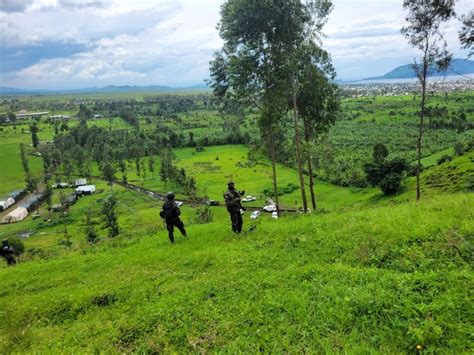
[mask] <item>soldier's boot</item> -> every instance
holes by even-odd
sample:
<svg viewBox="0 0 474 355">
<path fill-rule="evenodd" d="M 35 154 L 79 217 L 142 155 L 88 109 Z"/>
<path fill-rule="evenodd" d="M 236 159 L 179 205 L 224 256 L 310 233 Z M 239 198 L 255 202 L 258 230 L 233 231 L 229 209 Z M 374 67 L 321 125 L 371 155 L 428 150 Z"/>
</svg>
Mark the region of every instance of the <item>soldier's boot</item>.
<svg viewBox="0 0 474 355">
<path fill-rule="evenodd" d="M 169 233 L 169 238 L 171 243 L 174 243 L 174 237 L 173 233 Z"/>
</svg>

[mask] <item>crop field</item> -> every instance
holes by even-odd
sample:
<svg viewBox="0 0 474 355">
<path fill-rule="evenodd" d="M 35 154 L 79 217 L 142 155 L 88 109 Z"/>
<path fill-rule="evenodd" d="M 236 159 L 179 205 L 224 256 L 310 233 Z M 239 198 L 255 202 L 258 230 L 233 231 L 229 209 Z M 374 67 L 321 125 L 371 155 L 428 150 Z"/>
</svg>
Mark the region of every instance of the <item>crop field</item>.
<svg viewBox="0 0 474 355">
<path fill-rule="evenodd" d="M 96 185 L 96 194 L 82 197 L 66 213 L 49 211 L 46 202 L 22 222 L 0 225 L 0 239 L 20 238 L 26 250 L 15 267 L 7 267 L 1 258 L 0 319 L 0 353 L 157 353 L 224 352 L 275 353 L 473 353 L 474 316 L 469 285 L 473 285 L 474 213 L 473 92 L 431 96 L 429 105 L 434 111 L 427 121 L 424 143 L 421 180 L 422 201 L 415 202 L 415 177 L 404 173 L 401 190 L 387 197 L 378 188 L 369 186 L 362 166 L 371 160 L 373 145 L 383 142 L 389 150 L 388 158 L 402 157 L 412 164 L 417 126 L 417 104 L 412 95 L 342 99 L 340 118 L 324 138 L 306 149 L 315 155 L 315 189 L 318 208 L 308 214 L 287 211 L 278 220 L 265 213 L 251 221 L 250 210 L 244 213 L 244 234 L 233 235 L 222 195 L 231 179 L 238 189 L 258 199 L 243 206 L 263 208 L 272 187 L 272 166 L 259 140 L 258 118 L 254 111 L 226 113 L 215 107 L 205 93 L 167 95 L 171 103 L 148 94 L 134 94 L 4 98 L 0 103 L 0 114 L 14 109 L 42 110 L 71 116 L 70 120 L 55 122 L 46 116 L 37 121 L 39 146 L 33 149 L 30 129 L 35 119 L 0 124 L 0 199 L 26 186 L 19 145 L 24 143 L 30 168 L 39 192 L 44 192 L 45 155 L 37 156 L 52 146 L 60 164 L 48 182 L 78 179 L 87 165 L 89 183 Z M 160 213 L 162 201 L 107 181 L 106 166 L 111 166 L 113 178 L 161 193 L 176 191 L 178 200 L 187 200 L 180 210 L 190 238 L 175 233 L 176 243 L 170 244 Z M 278 154 L 277 181 L 284 191 L 279 197 L 282 207 L 297 211 L 302 205 L 298 176 L 294 163 L 291 130 L 283 136 L 285 149 Z M 167 148 L 171 151 L 175 168 L 196 181 L 195 197 L 189 194 L 189 184 L 162 178 Z M 120 235 L 108 238 L 103 209 L 110 194 L 116 198 Z M 200 200 L 217 200 L 222 205 L 210 207 L 211 219 L 204 222 Z M 58 204 L 73 188 L 54 190 L 51 203 Z M 86 236 L 91 225 L 97 232 L 99 241 L 90 244 Z M 82 165 L 75 161 L 75 150 L 82 150 L 85 156 Z M 232 133 L 239 132 L 239 139 L 231 141 Z"/>
</svg>

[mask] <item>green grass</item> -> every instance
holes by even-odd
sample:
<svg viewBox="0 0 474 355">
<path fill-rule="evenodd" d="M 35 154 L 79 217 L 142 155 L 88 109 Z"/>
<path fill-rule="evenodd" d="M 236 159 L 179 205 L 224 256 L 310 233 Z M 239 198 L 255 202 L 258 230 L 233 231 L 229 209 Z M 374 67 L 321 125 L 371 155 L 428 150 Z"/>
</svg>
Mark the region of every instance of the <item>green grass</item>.
<svg viewBox="0 0 474 355">
<path fill-rule="evenodd" d="M 177 245 L 169 245 L 164 231 L 144 234 L 139 237 L 121 238 L 81 251 L 65 253 L 59 257 L 22 263 L 14 268 L 0 270 L 4 286 L 0 292 L 2 352 L 186 352 L 381 352 L 385 353 L 414 352 L 418 344 L 427 352 L 469 353 L 473 350 L 471 341 L 473 314 L 469 299 L 469 285 L 474 281 L 469 257 L 472 253 L 473 199 L 468 195 L 452 195 L 423 202 L 371 208 L 350 212 L 284 218 L 277 221 L 262 218 L 254 232 L 240 237 L 231 235 L 227 221 L 221 220 L 209 225 L 189 226 L 189 240 L 178 238 Z"/>
<path fill-rule="evenodd" d="M 161 202 L 117 186 L 112 189 L 119 200 L 119 220 L 121 236 L 108 240 L 100 218 L 101 203 L 111 190 L 102 180 L 90 180 L 103 192 L 82 198 L 70 210 L 67 227 L 73 242 L 71 250 L 59 243 L 64 237 L 64 227 L 57 213 L 50 220 L 44 206 L 40 208 L 41 218 L 34 220 L 30 217 L 21 223 L 0 226 L 0 239 L 33 232 L 25 241 L 26 251 L 15 268 L 0 264 L 0 353 L 126 353 L 130 352 L 151 353 L 225 352 L 230 353 L 417 353 L 417 345 L 426 353 L 473 353 L 474 314 L 471 299 L 474 216 L 473 183 L 473 151 L 439 166 L 436 160 L 450 149 L 451 142 L 459 138 L 454 132 L 437 132 L 438 136 L 429 141 L 422 176 L 422 201 L 415 202 L 415 178 L 407 178 L 402 194 L 385 198 L 377 188 L 345 188 L 318 181 L 315 187 L 320 210 L 309 215 L 287 213 L 277 221 L 265 213 L 256 221 L 250 221 L 248 212 L 244 216 L 244 230 L 255 224 L 256 229 L 241 236 L 231 234 L 229 217 L 224 207 L 212 208 L 215 221 L 206 225 L 198 224 L 193 207 L 184 205 L 182 213 L 190 238 L 177 237 L 177 245 L 171 245 L 158 214 Z M 271 168 L 266 160 L 252 166 L 246 166 L 248 147 L 230 146 L 210 147 L 199 153 L 190 148 L 176 149 L 177 165 L 196 178 L 200 194 L 220 201 L 228 180 L 233 178 L 238 188 L 260 198 L 250 205 L 263 206 L 263 190 L 271 186 Z M 341 157 L 358 146 L 360 155 L 367 154 L 360 140 L 380 125 L 389 123 L 393 147 L 401 147 L 406 137 L 394 137 L 397 117 L 389 114 L 390 110 L 402 109 L 411 115 L 414 107 L 406 97 L 349 100 L 347 109 L 367 113 L 341 127 L 347 130 Z M 24 185 L 18 145 L 31 143 L 27 125 L 0 130 L 0 196 Z M 129 167 L 128 181 L 158 191 L 177 190 L 179 198 L 185 197 L 178 187 L 161 182 L 157 176 L 138 177 Z M 97 245 L 89 246 L 85 239 L 85 214 L 90 208 L 93 212 L 93 222 L 101 238 Z M 278 165 L 279 185 L 298 184 L 297 174 L 293 169 Z M 202 114 L 199 118 L 191 115 L 184 120 L 190 130 L 205 134 L 206 128 L 195 126 L 202 120 L 211 121 L 218 116 Z M 280 197 L 284 206 L 293 207 L 301 206 L 300 190 Z M 50 125 L 41 124 L 40 140 L 51 140 L 54 130 Z M 453 108 L 464 107 L 470 94 L 453 95 Z M 41 160 L 29 155 L 30 165 L 35 173 L 41 172 Z M 120 118 L 110 121 L 113 129 L 130 129 Z M 101 119 L 91 123 L 107 128 L 109 119 Z M 143 123 L 144 129 L 152 129 L 154 124 Z"/>
</svg>

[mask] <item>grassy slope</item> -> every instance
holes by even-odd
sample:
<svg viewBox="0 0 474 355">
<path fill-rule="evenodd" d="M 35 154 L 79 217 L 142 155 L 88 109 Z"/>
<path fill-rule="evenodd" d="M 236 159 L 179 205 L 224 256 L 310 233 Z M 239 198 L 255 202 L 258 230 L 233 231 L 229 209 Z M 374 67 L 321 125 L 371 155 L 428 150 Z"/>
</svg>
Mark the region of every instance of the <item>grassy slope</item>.
<svg viewBox="0 0 474 355">
<path fill-rule="evenodd" d="M 198 196 L 204 196 L 203 186 L 210 198 L 222 201 L 222 195 L 228 179 L 233 178 L 237 184 L 237 188 L 246 190 L 246 194 L 254 195 L 261 198 L 247 205 L 263 207 L 265 200 L 263 189 L 271 187 L 270 166 L 260 164 L 253 167 L 237 167 L 238 162 L 246 162 L 248 149 L 243 146 L 221 146 L 206 148 L 205 152 L 197 153 L 191 148 L 176 149 L 179 167 L 183 167 L 196 178 L 198 187 Z M 128 232 L 133 229 L 135 233 L 147 233 L 147 229 L 157 230 L 161 223 L 157 215 L 158 202 L 133 192 L 125 192 L 122 188 L 115 186 L 115 190 L 120 200 L 119 212 L 120 216 L 120 224 L 125 226 L 123 231 Z M 317 181 L 316 190 L 319 206 L 327 211 L 332 211 L 350 208 L 354 205 L 372 203 L 374 197 L 378 198 L 379 192 L 375 189 L 348 189 Z M 62 239 L 63 231 L 63 225 L 58 225 L 52 228 L 41 219 L 34 220 L 27 218 L 23 223 L 0 226 L 0 238 L 15 236 L 27 232 L 36 232 L 24 242 L 28 248 L 45 248 L 62 249 L 58 244 L 58 240 Z M 91 208 L 98 217 L 101 204 L 100 201 L 109 193 L 108 188 L 104 182 L 92 179 L 90 183 L 96 184 L 98 189 L 104 189 L 104 192 L 80 200 L 76 205 L 71 208 L 71 221 L 69 231 L 75 244 L 80 247 L 84 247 L 84 217 L 87 209 Z M 146 179 L 138 178 L 132 169 L 129 169 L 128 176 L 131 182 L 160 192 L 164 192 L 170 189 L 181 191 L 177 187 L 169 184 L 165 185 L 156 175 L 153 179 L 149 172 Z M 282 187 L 290 183 L 298 185 L 297 173 L 292 169 L 279 165 L 278 170 L 279 181 Z M 281 196 L 282 205 L 289 207 L 299 207 L 301 199 L 300 190 Z M 216 219 L 229 219 L 224 208 L 213 209 Z M 186 206 L 185 213 L 185 221 L 188 225 L 194 218 L 195 212 Z M 44 206 L 40 211 L 43 218 L 47 218 L 47 212 Z M 54 202 L 59 202 L 58 191 L 55 191 Z M 53 214 L 53 222 L 58 219 L 58 214 Z M 135 223 L 140 224 L 136 227 L 130 228 Z M 69 188 L 65 193 L 73 190 Z M 181 198 L 182 194 L 177 195 Z"/>
<path fill-rule="evenodd" d="M 472 316 L 467 285 L 474 281 L 470 267 L 460 255 L 468 256 L 473 227 L 472 216 L 464 213 L 466 206 L 474 207 L 472 198 L 456 196 L 447 200 L 372 209 L 358 212 L 264 222 L 248 237 L 238 238 L 228 234 L 228 227 L 220 223 L 190 228 L 191 238 L 171 247 L 163 236 L 137 239 L 91 249 L 84 254 L 74 254 L 44 262 L 31 262 L 3 272 L 2 304 L 2 333 L 3 351 L 89 351 L 166 350 L 189 351 L 193 350 L 266 351 L 342 350 L 349 351 L 376 350 L 384 352 L 409 351 L 419 344 L 432 351 L 468 351 Z M 463 252 L 459 255 L 453 245 Z"/>
<path fill-rule="evenodd" d="M 286 351 L 409 352 L 420 344 L 426 351 L 460 353 L 473 351 L 469 338 L 472 333 L 473 308 L 470 304 L 470 287 L 474 280 L 472 272 L 473 213 L 474 201 L 470 193 L 441 194 L 432 198 L 425 197 L 420 203 L 401 203 L 414 194 L 411 189 L 394 200 L 383 200 L 382 204 L 343 212 L 284 218 L 277 221 L 266 219 L 259 220 L 255 231 L 243 237 L 230 235 L 227 219 L 222 218 L 209 225 L 189 226 L 190 240 L 179 239 L 178 245 L 171 246 L 160 228 L 113 241 L 83 251 L 66 253 L 61 257 L 18 264 L 16 268 L 0 270 L 4 286 L 0 292 L 0 308 L 7 311 L 0 314 L 0 351 L 86 352 L 97 350 L 110 351 L 205 351 L 209 350 L 244 351 Z M 449 164 L 459 164 L 461 170 L 466 156 Z M 451 171 L 440 166 L 430 172 Z M 135 223 L 139 229 L 141 217 Z"/>
</svg>

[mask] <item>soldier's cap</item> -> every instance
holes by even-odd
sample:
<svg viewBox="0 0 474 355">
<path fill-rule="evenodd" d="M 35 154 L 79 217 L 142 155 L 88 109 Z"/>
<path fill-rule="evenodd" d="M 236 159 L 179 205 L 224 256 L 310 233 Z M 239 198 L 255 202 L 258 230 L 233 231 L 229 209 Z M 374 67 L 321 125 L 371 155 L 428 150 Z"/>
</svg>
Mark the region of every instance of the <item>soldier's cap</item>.
<svg viewBox="0 0 474 355">
<path fill-rule="evenodd" d="M 175 196 L 174 192 L 170 191 L 169 191 L 166 196 L 168 200 L 171 200 L 175 198 Z"/>
<path fill-rule="evenodd" d="M 230 186 L 230 185 L 234 185 L 234 183 L 231 179 L 230 181 L 228 181 L 227 185 Z"/>
<path fill-rule="evenodd" d="M 8 244 L 9 243 L 8 240 L 4 239 L 6 240 L 2 240 L 2 244 Z"/>
</svg>

